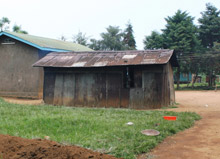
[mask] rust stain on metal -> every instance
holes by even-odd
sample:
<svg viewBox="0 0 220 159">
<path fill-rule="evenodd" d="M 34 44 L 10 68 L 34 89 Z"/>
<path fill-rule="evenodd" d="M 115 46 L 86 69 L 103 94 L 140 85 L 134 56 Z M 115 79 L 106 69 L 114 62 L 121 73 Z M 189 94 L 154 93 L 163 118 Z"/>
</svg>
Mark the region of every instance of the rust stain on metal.
<svg viewBox="0 0 220 159">
<path fill-rule="evenodd" d="M 136 65 L 157 64 L 166 64 L 171 58 L 174 52 L 173 50 L 163 49 L 165 50 L 152 50 L 136 51 L 138 50 L 132 51 L 103 51 L 83 52 L 79 52 L 57 53 L 51 53 L 46 56 L 34 64 L 33 66 L 40 67 L 98 67 L 113 66 L 132 65 Z"/>
</svg>

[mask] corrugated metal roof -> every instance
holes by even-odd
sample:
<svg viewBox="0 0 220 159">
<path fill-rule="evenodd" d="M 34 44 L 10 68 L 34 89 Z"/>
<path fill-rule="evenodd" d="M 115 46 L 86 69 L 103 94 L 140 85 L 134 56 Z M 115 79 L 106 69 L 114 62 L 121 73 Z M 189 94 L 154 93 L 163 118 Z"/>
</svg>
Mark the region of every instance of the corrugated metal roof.
<svg viewBox="0 0 220 159">
<path fill-rule="evenodd" d="M 178 66 L 175 55 L 173 50 L 163 49 L 165 50 L 155 50 L 133 51 L 103 51 L 83 52 L 79 52 L 57 53 L 51 53 L 47 55 L 43 58 L 34 64 L 33 66 L 38 67 L 100 67 L 111 66 L 132 65 L 138 65 L 159 64 L 166 64 L 171 58 L 174 66 Z"/>
<path fill-rule="evenodd" d="M 66 42 L 64 41 L 47 38 L 35 36 L 27 34 L 18 33 L 6 31 L 0 33 L 0 37 L 1 35 L 5 35 L 20 41 L 37 48 L 43 50 L 51 50 L 49 49 L 56 51 L 63 51 L 61 52 L 68 51 L 93 51 L 93 50 L 85 46 L 78 44 L 70 42 Z"/>
</svg>

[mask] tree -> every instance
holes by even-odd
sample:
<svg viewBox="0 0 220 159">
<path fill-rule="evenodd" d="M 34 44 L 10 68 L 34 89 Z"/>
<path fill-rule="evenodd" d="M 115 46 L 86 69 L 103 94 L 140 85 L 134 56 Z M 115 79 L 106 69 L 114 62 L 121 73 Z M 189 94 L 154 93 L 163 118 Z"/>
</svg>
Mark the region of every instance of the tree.
<svg viewBox="0 0 220 159">
<path fill-rule="evenodd" d="M 155 31 L 152 31 L 151 35 L 150 36 L 146 36 L 143 42 L 144 44 L 144 49 L 162 49 L 164 44 L 164 40 L 162 35 Z"/>
<path fill-rule="evenodd" d="M 129 21 L 127 25 L 126 25 L 127 27 L 124 32 L 123 35 L 123 43 L 124 45 L 127 50 L 136 50 L 136 42 L 134 38 L 133 31 L 133 27 Z"/>
<path fill-rule="evenodd" d="M 90 40 L 90 44 L 88 45 L 89 47 L 90 48 L 94 50 L 102 50 L 102 41 L 101 40 L 91 39 Z"/>
<path fill-rule="evenodd" d="M 174 49 L 177 53 L 177 57 L 183 60 L 179 60 L 180 66 L 177 71 L 176 78 L 177 76 L 177 88 L 179 88 L 179 84 L 180 72 L 184 72 L 188 73 L 190 69 L 189 66 L 189 62 L 191 62 L 187 59 L 181 58 L 181 56 L 187 56 L 187 54 L 197 51 L 200 49 L 200 42 L 198 39 L 197 32 L 198 32 L 197 28 L 194 24 L 193 22 L 194 18 L 188 15 L 188 13 L 178 10 L 174 16 L 165 18 L 166 22 L 167 22 L 166 27 L 166 28 L 162 30 L 163 32 L 163 37 L 164 39 L 163 44 L 164 48 Z"/>
<path fill-rule="evenodd" d="M 21 29 L 21 26 L 19 26 L 15 24 L 13 27 L 13 32 L 19 33 L 28 34 L 28 32 L 24 30 Z"/>
<path fill-rule="evenodd" d="M 209 77 L 208 80 L 209 87 L 211 87 L 215 85 L 215 80 L 216 74 L 219 74 L 220 72 L 220 43 L 217 43 L 215 42 L 212 48 L 208 49 L 208 51 L 206 51 L 207 56 L 204 58 L 203 59 L 203 72 Z"/>
<path fill-rule="evenodd" d="M 73 38 L 73 42 L 79 44 L 86 46 L 88 45 L 88 42 L 87 42 L 89 38 L 88 36 L 87 38 L 86 34 L 83 34 L 83 33 L 79 31 L 78 34 L 74 35 Z"/>
<path fill-rule="evenodd" d="M 101 49 L 106 50 L 122 50 L 124 49 L 123 42 L 123 34 L 121 33 L 121 29 L 117 26 L 108 26 L 110 27 L 106 28 L 107 32 L 105 33 L 101 33 L 102 40 L 101 41 L 101 47 L 102 45 Z"/>
<path fill-rule="evenodd" d="M 8 29 L 8 25 L 7 27 L 6 24 L 10 24 L 10 20 L 6 17 L 2 17 L 0 20 L 0 25 L 1 31 L 3 31 L 7 29 Z"/>
<path fill-rule="evenodd" d="M 219 71 L 220 66 L 219 64 L 220 60 L 219 56 L 220 58 L 218 47 L 218 43 L 215 42 L 220 42 L 220 10 L 219 10 L 214 6 L 209 3 L 206 4 L 206 10 L 200 14 L 202 14 L 202 17 L 198 20 L 200 24 L 199 27 L 199 37 L 201 40 L 202 45 L 207 49 L 207 50 L 206 54 L 209 56 L 207 56 L 201 60 L 203 63 L 203 71 L 209 78 L 208 82 L 210 87 L 214 85 L 215 85 L 214 78 L 215 80 L 215 76 Z"/>
<path fill-rule="evenodd" d="M 214 46 L 214 42 L 220 42 L 220 11 L 214 6 L 209 3 L 207 4 L 206 5 L 206 11 L 202 12 L 202 17 L 198 20 L 200 24 L 199 29 L 199 36 L 201 40 L 202 44 L 205 48 L 211 48 Z"/>
<path fill-rule="evenodd" d="M 68 39 L 63 35 L 61 35 L 58 39 L 62 41 L 66 41 Z"/>
<path fill-rule="evenodd" d="M 161 31 L 163 31 L 164 43 L 165 48 L 173 49 L 177 50 L 175 51 L 180 54 L 181 53 L 192 52 L 197 50 L 199 43 L 199 41 L 197 35 L 197 28 L 193 23 L 194 18 L 188 15 L 188 13 L 178 10 L 174 16 L 165 18 L 166 22 L 167 22 L 166 27 L 166 28 Z"/>
</svg>

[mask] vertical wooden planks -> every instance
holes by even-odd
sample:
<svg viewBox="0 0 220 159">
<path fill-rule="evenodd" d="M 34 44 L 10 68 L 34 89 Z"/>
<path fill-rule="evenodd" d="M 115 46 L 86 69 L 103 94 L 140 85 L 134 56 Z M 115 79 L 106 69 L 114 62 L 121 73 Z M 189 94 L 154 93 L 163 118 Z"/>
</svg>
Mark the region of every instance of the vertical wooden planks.
<svg viewBox="0 0 220 159">
<path fill-rule="evenodd" d="M 110 74 L 106 74 L 106 102 L 107 100 L 106 105 L 108 107 L 112 107 L 116 108 L 120 107 L 120 92 L 122 84 L 122 74 L 118 73 L 108 73 Z"/>
<path fill-rule="evenodd" d="M 120 100 L 120 107 L 123 108 L 129 108 L 129 99 L 130 95 L 129 90 L 128 88 L 121 88 L 120 94 L 121 92 L 120 97 L 121 97 Z"/>
<path fill-rule="evenodd" d="M 72 106 L 74 106 L 74 102 L 75 90 L 75 74 L 64 74 L 63 94 L 63 105 Z"/>
<path fill-rule="evenodd" d="M 77 106 L 83 106 L 84 104 L 84 94 L 83 90 L 86 88 L 84 88 L 85 86 L 83 80 L 83 74 L 79 73 L 76 73 L 75 76 L 75 93 L 76 91 L 75 96 L 75 100 L 74 105 Z"/>
<path fill-rule="evenodd" d="M 95 81 L 92 94 L 93 94 L 95 102 L 95 106 L 98 107 L 106 107 L 106 74 L 104 73 L 97 73 L 95 79 Z"/>
<path fill-rule="evenodd" d="M 54 102 L 53 100 L 54 105 L 63 105 L 63 88 L 64 82 L 63 78 L 64 80 L 64 75 L 62 74 L 56 74 L 55 84 L 54 93 Z"/>
<path fill-rule="evenodd" d="M 162 90 L 163 92 L 162 86 L 162 82 L 163 82 L 162 78 L 163 74 L 159 72 L 144 72 L 143 75 L 143 79 L 144 97 L 144 104 L 145 108 L 149 109 L 152 108 L 157 108 L 161 107 L 162 101 Z"/>
<path fill-rule="evenodd" d="M 162 99 L 163 101 L 162 96 L 162 94 L 164 90 L 162 87 L 163 85 L 163 74 L 161 73 L 155 73 L 155 79 L 154 86 L 155 84 L 154 89 L 152 93 L 153 103 L 152 109 L 153 108 L 161 108 L 162 104 Z"/>
<path fill-rule="evenodd" d="M 169 68 L 168 71 L 169 86 L 170 98 L 170 103 L 172 106 L 175 102 L 175 94 L 174 83 L 173 74 L 173 70 L 170 62 L 167 64 Z"/>
<path fill-rule="evenodd" d="M 95 100 L 93 92 L 94 92 L 93 89 L 97 89 L 95 87 L 95 78 L 97 74 L 91 73 L 87 73 L 86 75 L 85 73 L 84 80 L 85 83 L 83 84 L 86 86 L 85 89 L 84 96 L 85 94 L 84 106 L 92 107 L 96 107 L 95 104 Z"/>
<path fill-rule="evenodd" d="M 50 73 L 46 73 L 45 71 L 44 81 L 44 85 L 43 98 L 45 103 L 49 104 L 53 104 L 54 94 L 55 80 L 55 76 L 57 75 Z"/>
<path fill-rule="evenodd" d="M 83 73 L 78 73 L 74 75 L 76 76 L 75 78 L 76 84 L 75 82 L 76 87 L 75 92 L 75 105 L 78 106 L 93 106 L 91 107 L 95 106 L 95 101 L 93 93 L 94 86 L 95 80 L 94 82 L 94 77 L 95 75 L 90 73 L 86 73 L 82 74 Z"/>
<path fill-rule="evenodd" d="M 155 88 L 154 89 L 155 85 L 154 81 L 155 75 L 155 74 L 151 72 L 144 72 L 143 75 L 143 81 L 144 97 L 144 103 L 143 103 L 145 108 L 148 109 L 152 107 L 153 105 L 153 99 L 154 97 L 152 95 Z"/>
<path fill-rule="evenodd" d="M 138 109 L 145 108 L 144 105 L 144 92 L 142 88 L 132 88 L 134 89 L 130 89 L 130 99 L 129 103 L 130 101 L 130 105 L 129 107 L 134 109 Z"/>
</svg>

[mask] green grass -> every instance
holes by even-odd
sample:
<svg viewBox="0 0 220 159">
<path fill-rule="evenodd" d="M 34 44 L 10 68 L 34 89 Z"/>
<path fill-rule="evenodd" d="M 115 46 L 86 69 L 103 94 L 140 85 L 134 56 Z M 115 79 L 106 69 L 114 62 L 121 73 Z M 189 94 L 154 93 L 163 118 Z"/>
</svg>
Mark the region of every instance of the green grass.
<svg viewBox="0 0 220 159">
<path fill-rule="evenodd" d="M 144 153 L 155 147 L 158 143 L 162 142 L 165 137 L 176 133 L 192 126 L 195 120 L 199 120 L 200 116 L 195 113 L 185 112 L 180 113 L 163 111 L 139 111 L 127 109 L 108 109 L 61 107 L 44 105 L 40 106 L 35 106 L 12 104 L 6 103 L 0 97 L 0 133 L 23 137 L 26 138 L 44 138 L 44 136 L 50 136 L 51 140 L 67 144 L 72 144 L 114 155 L 117 157 L 123 157 L 127 159 L 133 159 L 138 154 Z M 141 134 L 140 131 L 146 129 L 155 129 L 161 132 L 160 136 L 151 137 Z M 177 121 L 167 121 L 162 118 L 165 115 L 174 115 L 178 116 Z M 125 125 L 128 122 L 133 122 L 135 125 L 129 126 Z"/>
<path fill-rule="evenodd" d="M 176 105 L 171 105 L 167 107 L 163 107 L 160 109 L 167 109 L 178 108 L 178 106 Z"/>
<path fill-rule="evenodd" d="M 208 83 L 196 83 L 195 82 L 194 87 L 193 89 L 192 84 L 191 82 L 188 86 L 187 88 L 187 84 L 180 84 L 180 89 L 178 90 L 213 90 L 216 88 L 214 87 L 210 87 L 209 88 Z M 174 87 L 177 91 L 177 84 L 174 84 Z M 220 85 L 219 82 L 218 84 L 217 82 L 216 84 L 219 89 Z"/>
</svg>

